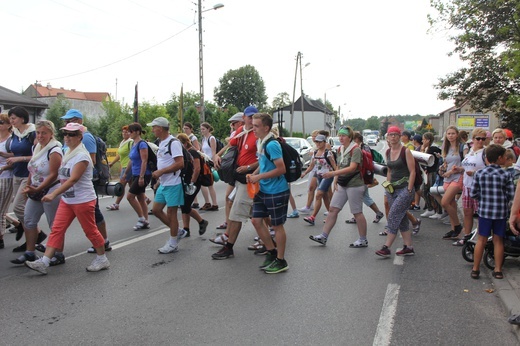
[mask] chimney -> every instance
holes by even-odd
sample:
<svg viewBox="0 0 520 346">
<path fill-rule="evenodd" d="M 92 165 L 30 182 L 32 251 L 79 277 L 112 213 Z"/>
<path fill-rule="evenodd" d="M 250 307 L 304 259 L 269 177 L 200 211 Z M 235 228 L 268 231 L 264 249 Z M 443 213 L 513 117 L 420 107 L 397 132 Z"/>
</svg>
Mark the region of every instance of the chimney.
<svg viewBox="0 0 520 346">
<path fill-rule="evenodd" d="M 48 90 L 52 89 L 52 87 L 50 83 L 47 83 L 47 89 L 50 89 Z"/>
</svg>

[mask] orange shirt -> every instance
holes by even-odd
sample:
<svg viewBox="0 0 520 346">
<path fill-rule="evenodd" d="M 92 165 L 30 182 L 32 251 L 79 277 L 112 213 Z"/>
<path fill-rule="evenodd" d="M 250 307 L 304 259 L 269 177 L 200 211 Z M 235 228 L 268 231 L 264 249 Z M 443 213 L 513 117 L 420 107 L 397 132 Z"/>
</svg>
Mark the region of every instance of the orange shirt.
<svg viewBox="0 0 520 346">
<path fill-rule="evenodd" d="M 256 142 L 257 138 L 251 130 L 248 134 L 243 135 L 239 138 L 232 138 L 229 145 L 238 147 L 239 152 L 237 159 L 237 166 L 245 166 L 253 164 L 257 162 L 257 158 L 256 154 L 257 150 Z M 237 129 L 235 136 L 239 135 L 243 130 L 243 125 Z"/>
</svg>

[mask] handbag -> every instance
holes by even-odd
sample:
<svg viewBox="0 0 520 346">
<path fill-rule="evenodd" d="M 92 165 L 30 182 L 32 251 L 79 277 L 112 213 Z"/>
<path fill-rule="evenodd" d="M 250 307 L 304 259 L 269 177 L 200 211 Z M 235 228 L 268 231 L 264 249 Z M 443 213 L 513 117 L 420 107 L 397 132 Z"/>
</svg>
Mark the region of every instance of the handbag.
<svg viewBox="0 0 520 346">
<path fill-rule="evenodd" d="M 236 161 L 238 154 L 238 147 L 234 146 L 230 146 L 222 156 L 221 161 L 220 167 L 218 170 L 218 174 L 221 180 L 226 183 L 231 184 L 235 181 Z"/>
<path fill-rule="evenodd" d="M 42 198 L 48 193 L 50 189 L 59 183 L 59 181 L 55 181 L 54 183 L 38 192 L 34 193 L 28 193 L 27 196 L 29 198 L 32 200 L 37 201 L 41 201 Z"/>
</svg>

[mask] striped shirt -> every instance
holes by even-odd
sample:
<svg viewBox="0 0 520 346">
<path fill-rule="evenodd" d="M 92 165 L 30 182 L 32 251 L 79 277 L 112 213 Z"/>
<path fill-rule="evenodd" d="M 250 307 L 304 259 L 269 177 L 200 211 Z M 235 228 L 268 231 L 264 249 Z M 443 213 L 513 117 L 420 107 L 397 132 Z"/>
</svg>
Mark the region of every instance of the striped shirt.
<svg viewBox="0 0 520 346">
<path fill-rule="evenodd" d="M 470 197 L 479 201 L 478 215 L 484 218 L 496 220 L 501 219 L 508 219 L 510 209 L 509 202 L 513 200 L 515 191 L 513 180 L 511 174 L 496 164 L 492 164 L 476 172 L 471 186 Z"/>
</svg>

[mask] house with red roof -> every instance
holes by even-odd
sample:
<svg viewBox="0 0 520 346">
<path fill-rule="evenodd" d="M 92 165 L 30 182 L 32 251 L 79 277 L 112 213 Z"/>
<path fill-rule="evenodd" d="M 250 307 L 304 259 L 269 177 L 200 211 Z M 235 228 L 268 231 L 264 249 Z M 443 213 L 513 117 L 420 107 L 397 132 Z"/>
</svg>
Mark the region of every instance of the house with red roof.
<svg viewBox="0 0 520 346">
<path fill-rule="evenodd" d="M 22 94 L 45 103 L 51 107 L 53 103 L 57 100 L 58 96 L 62 96 L 67 99 L 71 106 L 70 108 L 77 109 L 82 112 L 84 116 L 90 119 L 96 119 L 106 114 L 102 106 L 103 102 L 112 100 L 108 92 L 84 92 L 73 89 L 55 88 L 48 84 L 44 86 L 38 83 L 30 85 Z"/>
</svg>

